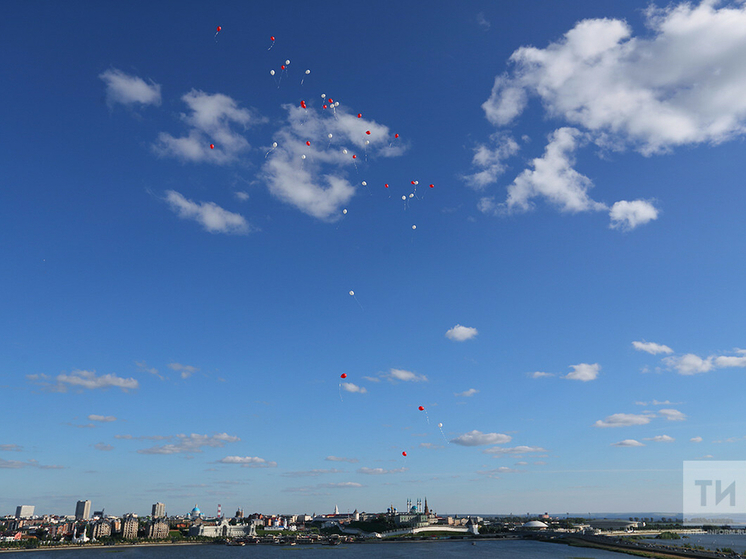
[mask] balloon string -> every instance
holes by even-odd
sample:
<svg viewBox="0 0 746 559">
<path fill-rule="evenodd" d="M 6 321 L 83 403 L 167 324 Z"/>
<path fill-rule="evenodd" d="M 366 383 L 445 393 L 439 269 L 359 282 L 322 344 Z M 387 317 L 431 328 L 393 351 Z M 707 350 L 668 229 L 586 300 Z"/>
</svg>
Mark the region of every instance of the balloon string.
<svg viewBox="0 0 746 559">
<path fill-rule="evenodd" d="M 342 384 L 340 381 L 339 386 L 339 391 L 340 401 L 343 402 L 341 391 L 341 384 Z"/>
<path fill-rule="evenodd" d="M 362 306 L 358 300 L 357 299 L 355 295 L 353 295 L 354 300 L 356 301 L 359 306 L 360 306 L 361 310 L 364 310 Z"/>
<path fill-rule="evenodd" d="M 427 409 L 424 410 L 425 413 L 428 425 L 430 425 L 429 418 L 427 411 Z"/>
</svg>

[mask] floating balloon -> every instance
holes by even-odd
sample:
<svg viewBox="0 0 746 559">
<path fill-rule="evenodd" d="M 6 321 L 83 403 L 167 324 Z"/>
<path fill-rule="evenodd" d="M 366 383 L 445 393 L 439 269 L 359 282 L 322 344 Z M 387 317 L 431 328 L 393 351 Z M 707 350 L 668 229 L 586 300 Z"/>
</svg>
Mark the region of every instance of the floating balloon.
<svg viewBox="0 0 746 559">
<path fill-rule="evenodd" d="M 362 181 L 362 186 L 367 186 L 367 182 L 366 181 Z"/>
<path fill-rule="evenodd" d="M 333 99 L 329 98 L 328 101 L 331 105 L 332 104 L 334 103 Z"/>
<path fill-rule="evenodd" d="M 414 196 L 413 192 L 412 194 L 411 192 L 409 195 L 409 198 L 413 198 Z"/>
<path fill-rule="evenodd" d="M 308 146 L 312 145 L 310 143 L 310 141 L 306 141 L 306 145 Z"/>
<path fill-rule="evenodd" d="M 434 188 L 434 184 L 430 184 L 429 186 L 430 188 Z"/>
<path fill-rule="evenodd" d="M 215 145 L 214 147 L 214 144 L 210 144 L 210 149 L 214 149 Z"/>
<path fill-rule="evenodd" d="M 218 33 L 222 30 L 222 28 L 221 26 L 217 26 L 216 30 L 215 39 L 216 43 L 217 41 L 217 37 Z"/>
<path fill-rule="evenodd" d="M 403 451 L 402 454 L 402 456 L 406 457 L 407 456 L 407 452 L 405 451 Z"/>
<path fill-rule="evenodd" d="M 303 99 L 300 103 L 301 108 L 302 108 L 306 109 L 307 107 L 306 103 Z"/>
<path fill-rule="evenodd" d="M 412 183 L 410 184 L 415 185 L 415 181 L 414 180 L 410 182 Z"/>
<path fill-rule="evenodd" d="M 344 379 L 347 378 L 347 374 L 346 373 L 342 373 L 340 376 L 340 378 Z"/>
<path fill-rule="evenodd" d="M 424 411 L 425 408 L 423 406 L 419 406 L 418 409 L 420 411 Z"/>
<path fill-rule="evenodd" d="M 327 97 L 326 96 L 323 92 L 321 95 L 322 100 L 323 99 Z"/>
<path fill-rule="evenodd" d="M 370 141 L 368 140 L 366 140 L 365 143 L 365 145 L 369 145 Z"/>
<path fill-rule="evenodd" d="M 356 159 L 356 155 L 353 155 L 352 158 L 355 159 Z"/>
<path fill-rule="evenodd" d="M 443 426 L 442 422 L 441 424 L 440 422 L 438 425 L 439 428 L 442 428 Z"/>
<path fill-rule="evenodd" d="M 349 295 L 354 297 L 355 295 L 354 291 L 350 290 L 352 291 L 349 291 Z"/>
<path fill-rule="evenodd" d="M 275 43 L 275 37 L 273 36 L 270 37 L 271 42 L 270 47 L 269 46 L 268 51 L 271 50 Z"/>
<path fill-rule="evenodd" d="M 338 107 L 340 103 L 338 101 L 333 104 L 335 105 L 333 106 Z"/>
<path fill-rule="evenodd" d="M 417 185 L 419 184 L 418 181 L 414 181 L 414 184 Z"/>
<path fill-rule="evenodd" d="M 275 71 L 274 70 L 270 70 L 270 72 L 269 72 L 271 76 L 274 76 L 275 75 Z"/>
<path fill-rule="evenodd" d="M 397 138 L 399 138 L 399 134 L 397 132 L 394 137 Z"/>
<path fill-rule="evenodd" d="M 273 36 L 270 37 L 270 38 L 273 43 L 275 41 L 275 37 Z"/>
<path fill-rule="evenodd" d="M 286 68 L 286 66 L 285 65 L 281 65 L 281 70 L 285 70 Z"/>
<path fill-rule="evenodd" d="M 272 147 L 275 148 L 278 146 L 277 142 L 273 142 Z"/>
<path fill-rule="evenodd" d="M 387 183 L 385 183 L 385 188 L 389 188 L 389 184 Z"/>
<path fill-rule="evenodd" d="M 346 149 L 341 150 L 344 152 L 342 153 L 346 155 L 348 152 L 348 150 Z"/>
<path fill-rule="evenodd" d="M 367 132 L 366 130 L 366 134 L 369 135 L 372 133 L 368 130 Z"/>
<path fill-rule="evenodd" d="M 304 154 L 300 157 L 304 160 L 306 159 L 306 155 Z"/>
<path fill-rule="evenodd" d="M 402 198 L 403 201 L 406 201 L 407 197 L 403 195 Z"/>
<path fill-rule="evenodd" d="M 357 116 L 357 118 L 362 118 L 362 114 L 360 113 L 358 113 Z"/>
<path fill-rule="evenodd" d="M 416 225 L 412 225 L 412 229 L 415 230 L 416 230 L 417 226 Z"/>
<path fill-rule="evenodd" d="M 328 136 L 329 139 L 332 139 L 333 138 L 333 134 L 331 133 L 329 133 Z"/>
<path fill-rule="evenodd" d="M 290 64 L 290 60 L 288 58 L 285 62 L 286 65 L 289 65 Z"/>
<path fill-rule="evenodd" d="M 323 109 L 326 109 L 327 107 L 327 106 L 325 103 L 323 106 Z"/>
<path fill-rule="evenodd" d="M 217 32 L 219 32 L 223 29 L 222 28 L 221 26 L 217 26 Z"/>
<path fill-rule="evenodd" d="M 307 69 L 305 72 L 306 75 L 309 75 L 311 73 L 310 69 Z"/>
<path fill-rule="evenodd" d="M 345 215 L 346 215 L 348 210 L 347 209 L 343 209 L 342 213 Z"/>
</svg>

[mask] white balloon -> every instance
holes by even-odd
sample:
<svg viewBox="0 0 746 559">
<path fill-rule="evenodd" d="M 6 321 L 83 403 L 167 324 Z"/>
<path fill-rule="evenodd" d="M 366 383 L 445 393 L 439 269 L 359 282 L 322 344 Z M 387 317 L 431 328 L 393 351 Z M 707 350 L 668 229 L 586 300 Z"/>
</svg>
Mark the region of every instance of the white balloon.
<svg viewBox="0 0 746 559">
<path fill-rule="evenodd" d="M 362 186 L 367 186 L 367 182 L 366 181 L 362 181 Z"/>
<path fill-rule="evenodd" d="M 307 75 L 311 73 L 310 69 L 307 69 L 305 72 L 306 76 Z"/>
<path fill-rule="evenodd" d="M 349 152 L 345 149 L 343 149 L 343 154 L 347 154 Z"/>
<path fill-rule="evenodd" d="M 410 193 L 409 198 L 413 198 L 414 196 L 414 194 L 412 193 Z"/>
<path fill-rule="evenodd" d="M 273 76 L 275 75 L 275 71 L 274 70 L 270 70 L 270 75 Z"/>
<path fill-rule="evenodd" d="M 350 290 L 352 291 L 349 291 L 349 295 L 352 296 L 356 295 L 355 294 L 354 291 Z"/>
<path fill-rule="evenodd" d="M 417 185 L 420 183 L 417 181 L 416 180 L 414 184 Z"/>
<path fill-rule="evenodd" d="M 278 146 L 277 142 L 273 142 L 272 147 L 275 148 Z"/>
<path fill-rule="evenodd" d="M 417 228 L 416 225 L 412 225 L 412 229 L 415 230 Z"/>
<path fill-rule="evenodd" d="M 402 200 L 405 201 L 406 201 L 407 197 L 406 199 L 406 196 L 402 196 Z"/>
<path fill-rule="evenodd" d="M 333 106 L 338 107 L 340 103 L 338 101 L 333 104 L 335 105 Z"/>
<path fill-rule="evenodd" d="M 324 98 L 326 98 L 326 96 L 323 92 L 321 95 L 322 100 Z"/>
<path fill-rule="evenodd" d="M 306 159 L 306 155 L 304 154 L 300 157 L 305 160 Z"/>
<path fill-rule="evenodd" d="M 365 145 L 369 145 L 370 141 L 368 140 L 366 140 L 365 143 Z"/>
<path fill-rule="evenodd" d="M 443 426 L 442 422 L 441 424 L 440 422 L 438 425 L 439 428 L 442 428 Z"/>
<path fill-rule="evenodd" d="M 331 133 L 330 134 L 329 132 L 328 137 L 330 140 L 333 136 L 333 134 Z"/>
<path fill-rule="evenodd" d="M 347 209 L 343 209 L 343 212 L 342 213 L 346 215 L 347 213 Z"/>
<path fill-rule="evenodd" d="M 290 60 L 289 59 L 285 61 L 285 65 L 289 65 L 290 64 Z"/>
</svg>

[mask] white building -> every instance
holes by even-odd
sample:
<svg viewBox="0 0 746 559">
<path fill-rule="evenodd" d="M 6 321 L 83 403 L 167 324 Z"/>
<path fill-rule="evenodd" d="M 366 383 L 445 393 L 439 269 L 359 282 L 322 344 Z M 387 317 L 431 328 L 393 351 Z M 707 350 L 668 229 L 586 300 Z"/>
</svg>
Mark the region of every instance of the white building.
<svg viewBox="0 0 746 559">
<path fill-rule="evenodd" d="M 239 524 L 232 527 L 226 519 L 222 519 L 214 524 L 207 524 L 203 523 L 199 525 L 193 526 L 189 529 L 189 536 L 199 536 L 213 538 L 221 538 L 252 537 L 256 536 L 255 526 L 253 522 L 249 525 L 245 525 Z"/>
<path fill-rule="evenodd" d="M 158 502 L 152 505 L 152 511 L 151 518 L 161 518 L 165 517 L 165 504 Z"/>
<path fill-rule="evenodd" d="M 90 517 L 91 504 L 91 500 L 82 500 L 77 502 L 76 506 L 75 515 L 75 520 L 86 520 Z"/>
<path fill-rule="evenodd" d="M 20 505 L 22 506 L 17 506 L 15 515 L 17 519 L 28 518 L 33 517 L 35 508 L 35 506 L 31 505 Z"/>
</svg>

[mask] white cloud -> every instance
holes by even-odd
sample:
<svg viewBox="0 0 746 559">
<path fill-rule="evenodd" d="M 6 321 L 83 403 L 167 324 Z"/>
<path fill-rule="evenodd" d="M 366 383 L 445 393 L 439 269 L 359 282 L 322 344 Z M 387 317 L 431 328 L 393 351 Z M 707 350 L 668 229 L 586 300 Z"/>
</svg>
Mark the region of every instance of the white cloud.
<svg viewBox="0 0 746 559">
<path fill-rule="evenodd" d="M 20 451 L 24 448 L 23 447 L 15 444 L 0 444 L 0 451 L 12 451 L 16 452 Z"/>
<path fill-rule="evenodd" d="M 88 416 L 88 420 L 92 421 L 103 422 L 112 422 L 116 421 L 117 418 L 113 416 L 105 416 L 92 414 Z"/>
<path fill-rule="evenodd" d="M 357 473 L 369 475 L 383 475 L 401 473 L 405 472 L 409 469 L 404 467 L 396 469 L 392 469 L 388 470 L 383 468 L 374 468 L 362 467 L 357 470 Z"/>
<path fill-rule="evenodd" d="M 317 487 L 322 488 L 336 489 L 355 488 L 359 488 L 364 486 L 360 483 L 354 482 L 341 482 L 339 483 L 333 483 L 321 484 Z"/>
<path fill-rule="evenodd" d="M 33 458 L 26 461 L 7 460 L 0 458 L 0 469 L 19 469 L 28 467 L 46 470 L 51 470 L 64 469 L 64 466 L 56 465 L 43 465 Z"/>
<path fill-rule="evenodd" d="M 465 341 L 474 337 L 478 335 L 477 329 L 472 327 L 466 327 L 458 324 L 447 331 L 445 335 L 448 338 L 455 341 Z"/>
<path fill-rule="evenodd" d="M 666 365 L 670 368 L 676 369 L 679 374 L 686 375 L 690 375 L 708 372 L 716 368 L 741 367 L 746 367 L 746 350 L 736 349 L 735 352 L 739 354 L 738 356 L 712 355 L 704 359 L 694 354 L 689 354 L 679 357 L 668 357 L 663 360 Z"/>
<path fill-rule="evenodd" d="M 165 377 L 159 374 L 159 371 L 155 368 L 149 368 L 146 362 L 142 361 L 136 361 L 135 364 L 140 371 L 146 372 L 153 375 L 158 377 L 161 380 L 165 380 Z"/>
<path fill-rule="evenodd" d="M 526 374 L 532 378 L 541 378 L 552 377 L 555 375 L 552 373 L 548 373 L 539 371 L 531 373 Z"/>
<path fill-rule="evenodd" d="M 189 365 L 185 365 L 175 362 L 167 364 L 167 366 L 174 371 L 179 372 L 182 379 L 188 378 L 192 375 L 200 370 L 199 368 Z"/>
<path fill-rule="evenodd" d="M 714 363 L 716 367 L 720 368 L 733 367 L 746 367 L 746 356 L 744 350 L 739 350 L 737 351 L 743 355 L 739 356 L 719 356 L 715 357 Z"/>
<path fill-rule="evenodd" d="M 101 442 L 94 445 L 93 445 L 96 450 L 103 451 L 110 451 L 114 449 L 114 447 L 108 444 Z"/>
<path fill-rule="evenodd" d="M 641 447 L 646 445 L 636 440 L 632 439 L 626 439 L 616 443 L 612 443 L 611 446 L 624 447 Z"/>
<path fill-rule="evenodd" d="M 703 438 L 699 436 L 698 436 L 690 439 L 690 442 L 699 443 L 703 441 Z"/>
<path fill-rule="evenodd" d="M 490 29 L 491 25 L 491 24 L 486 18 L 484 13 L 483 12 L 479 12 L 476 18 L 477 24 L 481 27 L 486 31 Z"/>
<path fill-rule="evenodd" d="M 481 471 L 476 472 L 481 475 L 484 475 L 491 478 L 499 479 L 500 474 L 511 473 L 518 473 L 521 471 L 507 467 L 503 466 L 494 469 Z"/>
<path fill-rule="evenodd" d="M 389 372 L 383 375 L 383 377 L 391 381 L 420 382 L 425 382 L 429 379 L 424 375 L 419 375 L 413 372 L 408 371 L 399 369 L 392 368 Z"/>
<path fill-rule="evenodd" d="M 358 459 L 354 458 L 340 457 L 332 456 L 328 456 L 324 459 L 327 461 L 340 462 L 354 463 L 358 463 L 359 461 Z"/>
<path fill-rule="evenodd" d="M 479 390 L 472 388 L 460 393 L 454 393 L 454 396 L 461 397 L 470 397 L 479 392 Z"/>
<path fill-rule="evenodd" d="M 647 441 L 658 442 L 671 442 L 675 441 L 675 439 L 667 435 L 659 435 L 649 438 L 648 438 L 643 439 Z"/>
<path fill-rule="evenodd" d="M 686 419 L 686 415 L 678 410 L 672 409 L 662 409 L 658 412 L 669 421 L 682 421 Z"/>
<path fill-rule="evenodd" d="M 165 199 L 172 210 L 182 219 L 191 219 L 201 224 L 205 230 L 212 233 L 247 234 L 251 229 L 244 217 L 239 214 L 228 211 L 212 202 L 201 202 L 197 203 L 172 190 L 167 190 Z"/>
<path fill-rule="evenodd" d="M 603 420 L 596 421 L 594 425 L 601 428 L 620 427 L 648 424 L 653 416 L 645 414 L 634 414 L 619 413 L 608 416 Z"/>
<path fill-rule="evenodd" d="M 647 13 L 647 24 L 651 32 L 650 38 L 633 37 L 630 27 L 623 21 L 611 19 L 590 19 L 579 22 L 558 41 L 545 48 L 522 47 L 511 55 L 513 71 L 497 78 L 490 98 L 483 106 L 488 119 L 501 126 L 509 123 L 523 111 L 529 94 L 538 96 L 549 114 L 598 134 L 607 134 L 612 142 L 629 144 L 645 155 L 661 152 L 676 146 L 706 142 L 718 143 L 743 133 L 746 114 L 746 101 L 742 94 L 746 73 L 742 60 L 746 57 L 746 6 L 716 8 L 717 2 L 707 1 L 695 6 L 688 2 L 662 9 L 650 9 Z"/>
<path fill-rule="evenodd" d="M 99 75 L 99 78 L 103 80 L 106 84 L 106 95 L 107 103 L 110 107 L 117 103 L 128 105 L 132 105 L 136 103 L 143 105 L 161 105 L 161 94 L 160 90 L 161 86 L 151 81 L 149 84 L 139 77 L 133 76 L 126 74 L 120 70 L 112 68 Z"/>
<path fill-rule="evenodd" d="M 201 91 L 193 90 L 183 96 L 182 100 L 189 106 L 190 113 L 181 115 L 182 121 L 189 126 L 188 135 L 176 138 L 165 132 L 160 133 L 156 143 L 151 147 L 160 156 L 171 156 L 185 161 L 221 164 L 233 163 L 239 156 L 250 149 L 250 145 L 244 136 L 232 129 L 237 126 L 244 130 L 263 120 L 254 115 L 252 111 L 238 106 L 238 102 L 223 94 L 209 94 Z M 212 143 L 214 149 L 209 148 Z"/>
<path fill-rule="evenodd" d="M 348 392 L 353 393 L 357 393 L 364 394 L 368 392 L 364 387 L 360 387 L 352 383 L 346 382 L 341 383 L 342 389 Z"/>
<path fill-rule="evenodd" d="M 595 380 L 600 372 L 600 365 L 597 363 L 592 364 L 582 363 L 581 364 L 569 366 L 574 369 L 572 372 L 567 374 L 564 378 L 572 380 L 576 380 L 585 382 Z"/>
<path fill-rule="evenodd" d="M 239 437 L 229 435 L 226 433 L 211 435 L 202 435 L 193 433 L 189 435 L 181 434 L 176 435 L 177 443 L 151 447 L 151 448 L 136 451 L 141 454 L 168 454 L 191 453 L 199 453 L 203 447 L 219 448 L 224 446 L 228 443 L 240 441 Z"/>
<path fill-rule="evenodd" d="M 318 111 L 309 104 L 307 109 L 288 105 L 284 106 L 288 114 L 287 123 L 273 136 L 277 146 L 268 151 L 266 160 L 262 167 L 262 173 L 272 195 L 311 216 L 326 221 L 333 221 L 339 218 L 342 207 L 348 203 L 355 194 L 355 186 L 347 179 L 347 173 L 366 164 L 365 160 L 378 156 L 387 157 L 402 155 L 404 148 L 390 146 L 393 136 L 386 126 L 348 113 L 343 107 L 337 107 L 334 112 L 327 110 Z"/>
<path fill-rule="evenodd" d="M 464 446 L 476 446 L 494 444 L 503 444 L 511 441 L 511 436 L 499 433 L 483 433 L 477 430 L 474 430 L 468 433 L 465 433 L 450 441 L 452 443 Z"/>
<path fill-rule="evenodd" d="M 674 352 L 670 347 L 652 342 L 647 342 L 633 341 L 632 344 L 635 349 L 639 351 L 643 351 L 648 353 L 654 355 L 661 353 L 669 354 Z"/>
<path fill-rule="evenodd" d="M 273 461 L 268 461 L 262 458 L 248 456 L 244 457 L 238 456 L 229 456 L 217 461 L 217 463 L 228 464 L 237 464 L 243 467 L 259 468 L 276 467 L 277 463 Z"/>
<path fill-rule="evenodd" d="M 547 450 L 541 447 L 534 447 L 522 445 L 521 446 L 511 447 L 503 448 L 505 447 L 495 447 L 483 450 L 483 453 L 487 454 L 506 455 L 524 454 L 529 453 L 547 452 Z"/>
<path fill-rule="evenodd" d="M 611 221 L 610 228 L 628 231 L 658 218 L 658 211 L 650 201 L 640 200 L 636 200 L 630 201 L 622 200 L 614 203 L 609 212 Z"/>
<path fill-rule="evenodd" d="M 124 391 L 137 389 L 139 385 L 138 381 L 133 378 L 125 378 L 119 377 L 114 374 L 109 374 L 97 376 L 95 371 L 75 370 L 68 374 L 61 374 L 56 377 L 57 386 L 49 386 L 49 383 L 43 384 L 56 391 L 65 392 L 68 387 L 74 387 L 94 390 L 92 389 L 118 388 Z"/>
<path fill-rule="evenodd" d="M 482 190 L 487 186 L 496 182 L 501 175 L 505 172 L 506 168 L 504 161 L 518 152 L 520 147 L 511 136 L 495 134 L 492 139 L 493 145 L 489 146 L 481 144 L 475 148 L 472 163 L 479 170 L 473 174 L 462 176 L 467 185 L 477 190 Z"/>
<path fill-rule="evenodd" d="M 244 191 L 237 191 L 233 193 L 238 200 L 243 202 L 249 200 L 250 197 L 248 193 Z"/>
</svg>

